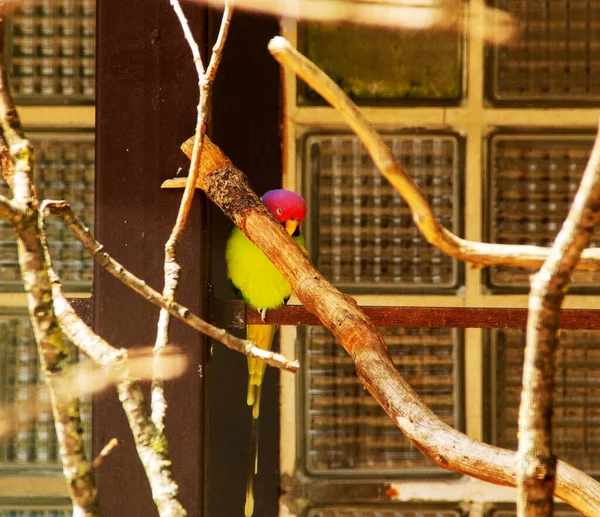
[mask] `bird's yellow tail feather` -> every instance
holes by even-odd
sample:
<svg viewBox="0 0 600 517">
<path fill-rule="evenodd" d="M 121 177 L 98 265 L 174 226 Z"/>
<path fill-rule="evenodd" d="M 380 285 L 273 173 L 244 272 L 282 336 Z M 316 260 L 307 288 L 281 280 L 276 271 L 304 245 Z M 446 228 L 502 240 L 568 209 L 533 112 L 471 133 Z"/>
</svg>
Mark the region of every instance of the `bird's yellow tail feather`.
<svg viewBox="0 0 600 517">
<path fill-rule="evenodd" d="M 250 464 L 249 469 L 246 490 L 246 499 L 244 511 L 246 517 L 251 517 L 254 510 L 254 477 L 257 472 L 258 466 L 258 419 L 259 415 L 262 384 L 265 371 L 265 362 L 252 358 L 248 358 L 248 368 L 249 374 L 247 400 L 247 404 L 252 407 L 251 440 Z M 247 325 L 246 334 L 247 339 L 252 341 L 260 348 L 266 350 L 270 350 L 277 327 L 269 325 Z"/>
<path fill-rule="evenodd" d="M 247 404 L 253 407 L 253 417 L 258 419 L 260 408 L 260 400 L 261 388 L 265 370 L 265 362 L 252 358 L 248 358 L 248 366 L 249 376 L 248 383 Z M 253 341 L 259 348 L 270 351 L 277 326 L 268 325 L 248 325 L 246 328 L 246 335 L 247 339 Z"/>
</svg>

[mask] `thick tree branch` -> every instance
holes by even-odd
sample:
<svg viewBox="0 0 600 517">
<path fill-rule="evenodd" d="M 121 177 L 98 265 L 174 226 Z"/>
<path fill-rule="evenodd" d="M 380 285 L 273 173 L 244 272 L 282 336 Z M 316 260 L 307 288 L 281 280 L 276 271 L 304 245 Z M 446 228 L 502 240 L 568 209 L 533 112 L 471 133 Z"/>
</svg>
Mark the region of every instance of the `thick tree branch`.
<svg viewBox="0 0 600 517">
<path fill-rule="evenodd" d="M 274 37 L 269 44 L 269 50 L 278 62 L 292 70 L 336 109 L 343 117 L 362 142 L 382 175 L 393 185 L 410 207 L 415 223 L 427 241 L 445 253 L 462 261 L 481 266 L 501 265 L 531 268 L 539 268 L 548 256 L 550 249 L 536 246 L 508 245 L 470 241 L 459 237 L 440 225 L 426 199 L 411 178 L 395 161 L 391 152 L 375 129 L 357 107 L 335 83 L 315 65 L 290 45 L 288 41 L 281 37 Z M 600 270 L 600 249 L 588 249 L 583 252 L 576 269 L 585 270 Z"/>
<path fill-rule="evenodd" d="M 271 216 L 249 186 L 245 175 L 236 168 L 220 149 L 206 138 L 198 186 L 222 209 L 269 258 L 288 280 L 294 293 L 309 311 L 315 314 L 332 333 L 353 359 L 359 377 L 369 391 L 397 425 L 427 457 L 442 467 L 498 484 L 516 486 L 516 453 L 476 441 L 445 424 L 430 410 L 399 374 L 391 359 L 386 345 L 381 335 L 351 297 L 338 291 L 316 270 L 309 260 L 281 226 Z M 555 494 L 586 515 L 600 515 L 600 484 L 582 472 L 567 464 L 559 462 Z M 191 140 L 181 147 L 190 156 Z"/>
<path fill-rule="evenodd" d="M 11 221 L 18 237 L 18 249 L 20 269 L 27 298 L 28 307 L 41 364 L 49 391 L 60 454 L 75 517 L 92 516 L 98 515 L 97 493 L 91 463 L 86 459 L 83 441 L 83 431 L 77 398 L 66 399 L 60 396 L 60 386 L 53 380 L 69 363 L 69 351 L 60 329 L 53 309 L 50 283 L 38 227 L 37 214 L 38 201 L 32 182 L 32 175 L 34 159 L 32 147 L 24 132 L 12 98 L 8 89 L 5 71 L 0 62 L 0 124 L 3 136 L 2 147 L 8 146 L 8 154 L 2 149 L 3 174 L 11 187 L 14 198 L 10 204 L 20 215 Z M 7 210 L 7 203 L 2 202 L 2 211 Z"/>
<path fill-rule="evenodd" d="M 214 326 L 195 315 L 186 307 L 172 300 L 168 300 L 130 272 L 106 253 L 102 245 L 94 239 L 89 230 L 74 213 L 66 201 L 44 201 L 44 208 L 63 219 L 95 260 L 110 273 L 154 305 L 166 310 L 171 314 L 196 330 L 220 342 L 229 348 L 250 357 L 261 359 L 268 365 L 294 373 L 300 368 L 297 360 L 289 360 L 280 354 L 260 349 L 251 341 L 238 338 L 222 329 Z"/>
<path fill-rule="evenodd" d="M 552 447 L 552 424 L 555 354 L 558 338 L 560 309 L 573 272 L 583 250 L 589 245 L 595 227 L 600 217 L 600 137 L 599 133 L 568 216 L 555 240 L 548 257 L 539 272 L 532 276 L 528 319 L 519 424 L 518 514 L 522 516 L 541 517 L 552 515 L 556 462 Z"/>
</svg>

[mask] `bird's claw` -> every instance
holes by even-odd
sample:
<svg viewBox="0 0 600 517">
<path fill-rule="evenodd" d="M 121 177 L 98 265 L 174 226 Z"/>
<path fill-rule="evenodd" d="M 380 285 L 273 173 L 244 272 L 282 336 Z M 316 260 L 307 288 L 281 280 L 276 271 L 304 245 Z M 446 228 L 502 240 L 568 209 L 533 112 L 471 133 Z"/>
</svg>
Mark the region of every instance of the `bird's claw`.
<svg viewBox="0 0 600 517">
<path fill-rule="evenodd" d="M 264 322 L 266 322 L 266 317 L 267 309 L 265 308 L 258 311 L 260 312 L 261 320 Z"/>
</svg>

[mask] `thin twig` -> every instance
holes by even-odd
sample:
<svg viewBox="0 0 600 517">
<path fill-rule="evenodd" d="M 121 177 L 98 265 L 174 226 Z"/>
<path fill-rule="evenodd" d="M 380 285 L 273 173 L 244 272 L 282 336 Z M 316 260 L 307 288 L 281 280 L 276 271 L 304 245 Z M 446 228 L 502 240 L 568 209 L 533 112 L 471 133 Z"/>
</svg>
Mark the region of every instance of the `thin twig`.
<svg viewBox="0 0 600 517">
<path fill-rule="evenodd" d="M 102 245 L 94 239 L 89 230 L 73 212 L 69 204 L 65 201 L 44 200 L 43 208 L 60 217 L 66 222 L 71 230 L 96 261 L 110 273 L 154 305 L 167 310 L 171 314 L 198 331 L 220 342 L 229 348 L 250 357 L 261 359 L 270 366 L 294 373 L 298 371 L 299 365 L 298 360 L 289 360 L 280 354 L 266 351 L 259 348 L 252 341 L 240 339 L 222 329 L 214 326 L 195 315 L 186 307 L 164 297 L 130 272 L 106 253 Z"/>
<path fill-rule="evenodd" d="M 560 309 L 573 272 L 582 252 L 590 243 L 595 226 L 600 218 L 600 128 L 591 155 L 569 213 L 555 240 L 548 257 L 539 272 L 532 276 L 523 375 L 523 383 L 519 415 L 518 514 L 522 517 L 545 517 L 552 514 L 553 498 L 556 470 L 556 460 L 552 447 L 552 403 L 554 388 L 555 355 L 558 339 Z"/>
<path fill-rule="evenodd" d="M 412 179 L 395 161 L 390 149 L 372 125 L 341 89 L 323 72 L 313 63 L 291 46 L 289 42 L 282 37 L 274 37 L 269 44 L 269 50 L 278 62 L 292 70 L 336 109 L 345 119 L 364 145 L 380 172 L 395 188 L 410 207 L 414 221 L 426 240 L 443 252 L 462 261 L 482 266 L 500 265 L 539 268 L 547 257 L 551 249 L 537 246 L 508 245 L 470 241 L 460 238 L 439 224 L 428 202 Z M 587 249 L 582 254 L 582 259 L 576 267 L 581 270 L 600 270 L 600 249 Z"/>
<path fill-rule="evenodd" d="M 92 462 L 92 467 L 96 469 L 102 464 L 105 458 L 109 456 L 112 452 L 119 444 L 117 438 L 112 438 L 105 446 Z"/>
<path fill-rule="evenodd" d="M 318 22 L 343 22 L 384 27 L 395 30 L 401 29 L 410 30 L 433 30 L 462 32 L 467 31 L 470 38 L 481 39 L 494 44 L 505 44 L 513 40 L 519 33 L 519 25 L 517 20 L 505 11 L 477 3 L 473 6 L 459 1 L 431 2 L 409 2 L 405 0 L 355 0 L 351 1 L 343 0 L 230 0 L 234 8 L 256 12 L 273 14 L 281 17 Z M 216 7 L 222 7 L 226 0 L 195 0 Z"/>
<path fill-rule="evenodd" d="M 205 76 L 205 80 L 208 84 L 213 82 L 219 65 L 222 59 L 224 46 L 229 30 L 231 20 L 233 13 L 233 9 L 228 0 L 225 0 L 224 13 L 223 11 L 222 19 L 218 35 L 212 50 L 211 57 Z"/>
<path fill-rule="evenodd" d="M 178 286 L 180 267 L 176 260 L 177 247 L 188 218 L 194 194 L 198 174 L 197 172 L 202 152 L 202 146 L 205 133 L 209 99 L 212 85 L 221 56 L 228 32 L 232 11 L 228 6 L 224 11 L 218 38 L 214 46 L 208 70 L 205 75 L 199 49 L 191 31 L 186 17 L 178 0 L 170 0 L 176 13 L 193 56 L 198 78 L 199 96 L 194 144 L 187 184 L 182 197 L 176 221 L 165 247 L 163 297 L 170 300 L 174 298 Z M 162 380 L 156 379 L 152 384 L 151 393 L 152 420 L 161 433 L 164 429 L 164 419 L 167 405 Z M 155 344 L 155 355 L 156 367 L 159 367 L 162 352 L 167 345 L 170 316 L 168 311 L 164 309 L 160 311 Z"/>
<path fill-rule="evenodd" d="M 38 225 L 38 201 L 32 181 L 34 158 L 32 145 L 25 136 L 17 110 L 9 91 L 5 71 L 0 58 L 0 124 L 3 137 L 2 145 L 8 144 L 8 151 L 13 167 L 4 171 L 4 175 L 12 190 L 13 196 L 12 206 L 18 209 L 20 216 L 13 220 L 13 227 L 17 233 L 19 261 L 24 287 L 27 294 L 28 309 L 33 329 L 40 361 L 48 388 L 62 465 L 73 507 L 73 515 L 91 517 L 99 515 L 96 487 L 91 463 L 86 459 L 78 399 L 64 400 L 59 396 L 59 388 L 53 379 L 69 364 L 69 351 L 57 321 L 52 304 L 51 288 Z M 4 151 L 4 163 L 7 157 Z"/>
</svg>

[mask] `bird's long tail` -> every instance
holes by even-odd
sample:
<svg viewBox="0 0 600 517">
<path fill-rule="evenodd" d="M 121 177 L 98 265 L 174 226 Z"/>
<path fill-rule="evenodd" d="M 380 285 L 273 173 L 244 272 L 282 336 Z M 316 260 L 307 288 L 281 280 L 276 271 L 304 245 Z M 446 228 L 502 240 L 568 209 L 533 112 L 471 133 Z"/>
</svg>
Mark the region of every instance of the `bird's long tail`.
<svg viewBox="0 0 600 517">
<path fill-rule="evenodd" d="M 246 492 L 245 517 L 251 517 L 254 509 L 254 477 L 258 469 L 258 436 L 259 430 L 258 421 L 260 410 L 260 404 L 263 378 L 266 366 L 264 362 L 253 358 L 248 358 L 248 368 L 249 374 L 247 398 L 247 404 L 252 407 L 251 440 L 251 448 L 250 463 L 247 482 Z M 266 350 L 270 350 L 277 327 L 273 325 L 248 325 L 246 328 L 246 335 L 247 339 L 253 341 L 260 348 Z"/>
</svg>

